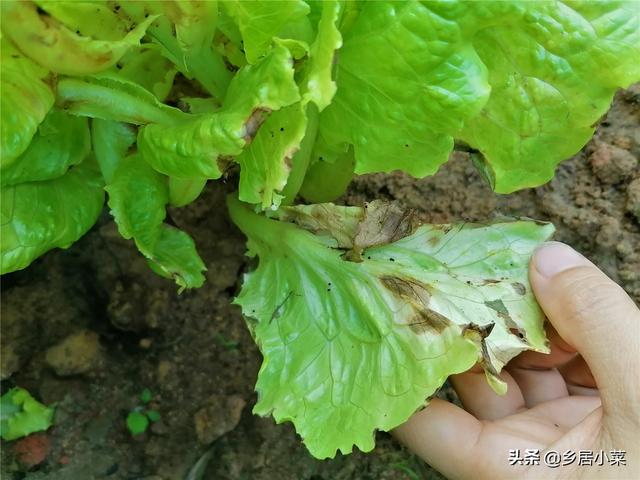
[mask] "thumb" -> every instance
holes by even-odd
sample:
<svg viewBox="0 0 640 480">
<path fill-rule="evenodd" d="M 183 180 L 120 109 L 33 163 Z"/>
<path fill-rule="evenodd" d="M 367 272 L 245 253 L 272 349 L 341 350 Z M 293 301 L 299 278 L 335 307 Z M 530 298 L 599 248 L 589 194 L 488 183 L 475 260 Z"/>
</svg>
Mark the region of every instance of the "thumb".
<svg viewBox="0 0 640 480">
<path fill-rule="evenodd" d="M 557 242 L 547 242 L 534 253 L 529 272 L 532 288 L 539 303 L 550 321 L 562 338 L 582 355 L 594 376 L 603 404 L 604 414 L 628 412 L 640 403 L 640 393 L 638 387 L 640 383 L 640 311 L 628 295 L 591 262 L 567 245 Z"/>
</svg>

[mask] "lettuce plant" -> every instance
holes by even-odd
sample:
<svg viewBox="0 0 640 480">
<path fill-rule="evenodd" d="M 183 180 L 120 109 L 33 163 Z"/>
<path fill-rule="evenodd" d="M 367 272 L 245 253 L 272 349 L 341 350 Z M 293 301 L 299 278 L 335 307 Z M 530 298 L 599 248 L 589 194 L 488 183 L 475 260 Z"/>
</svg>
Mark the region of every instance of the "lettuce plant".
<svg viewBox="0 0 640 480">
<path fill-rule="evenodd" d="M 190 235 L 166 221 L 166 206 L 182 207 L 197 199 L 208 181 L 239 172 L 238 192 L 227 199 L 230 216 L 247 237 L 249 253 L 260 260 L 236 299 L 265 358 L 256 386 L 260 397 L 254 411 L 294 423 L 311 453 L 318 458 L 373 448 L 373 431 L 395 428 L 437 391 L 447 376 L 480 363 L 496 392 L 505 391 L 498 374 L 507 361 L 523 350 L 546 351 L 542 316 L 527 282 L 526 266 L 534 247 L 551 236 L 554 227 L 541 222 L 507 219 L 485 224 L 421 225 L 412 213 L 378 201 L 354 208 L 329 204 L 344 192 L 353 175 L 401 170 L 419 178 L 435 173 L 458 144 L 471 153 L 475 165 L 498 194 L 547 183 L 559 162 L 577 152 L 589 139 L 617 89 L 640 79 L 640 15 L 631 1 L 406 1 L 402 2 L 282 1 L 5 1 L 1 2 L 1 190 L 0 260 L 2 273 L 23 269 L 49 249 L 69 247 L 95 224 L 106 200 L 123 238 L 131 239 L 156 273 L 173 279 L 181 289 L 202 286 L 205 266 Z"/>
</svg>

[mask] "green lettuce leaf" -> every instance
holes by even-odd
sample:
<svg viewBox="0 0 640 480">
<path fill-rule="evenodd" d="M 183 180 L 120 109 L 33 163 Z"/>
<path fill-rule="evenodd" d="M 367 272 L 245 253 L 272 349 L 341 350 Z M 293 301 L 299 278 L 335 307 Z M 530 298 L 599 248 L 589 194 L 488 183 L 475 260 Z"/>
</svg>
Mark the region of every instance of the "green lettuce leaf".
<svg viewBox="0 0 640 480">
<path fill-rule="evenodd" d="M 215 113 L 196 116 L 190 121 L 175 126 L 149 125 L 141 129 L 138 138 L 138 148 L 145 160 L 158 171 L 179 178 L 201 177 L 215 179 L 220 177 L 223 169 L 218 162 L 227 156 L 238 155 L 246 144 L 252 139 L 265 116 L 270 112 L 292 104 L 300 100 L 299 92 L 295 82 L 291 54 L 284 46 L 276 46 L 257 64 L 247 66 L 239 70 L 230 85 L 222 108 Z"/>
<path fill-rule="evenodd" d="M 307 120 L 304 107 L 300 102 L 272 113 L 261 127 L 252 142 L 236 159 L 241 168 L 239 195 L 240 200 L 250 203 L 260 203 L 263 209 L 277 209 L 283 197 L 280 193 L 286 185 L 292 163 L 292 158 L 299 149 L 305 132 Z"/>
<path fill-rule="evenodd" d="M 277 422 L 292 421 L 311 453 L 318 458 L 334 457 L 337 449 L 348 454 L 354 445 L 366 452 L 374 447 L 374 429 L 389 430 L 407 420 L 443 383 L 449 375 L 465 371 L 479 361 L 492 387 L 503 393 L 506 387 L 496 376 L 507 361 L 523 350 L 548 351 L 543 329 L 544 316 L 535 301 L 528 282 L 527 266 L 534 248 L 552 234 L 554 226 L 530 221 L 506 221 L 483 225 L 418 225 L 412 214 L 378 201 L 361 208 L 325 204 L 282 208 L 278 213 L 281 222 L 258 215 L 230 196 L 228 203 L 232 219 L 248 237 L 248 253 L 259 256 L 258 268 L 245 276 L 243 287 L 235 302 L 240 305 L 264 358 L 256 386 L 258 401 L 253 412 L 263 415 L 271 413 Z"/>
<path fill-rule="evenodd" d="M 170 61 L 161 55 L 159 48 L 149 48 L 155 45 L 151 45 L 146 50 L 138 51 L 131 51 L 126 54 L 118 64 L 117 71 L 118 76 L 137 83 L 150 92 L 160 101 L 164 101 L 167 97 L 172 87 L 177 70 Z"/>
<path fill-rule="evenodd" d="M 336 74 L 338 90 L 332 104 L 321 113 L 320 134 L 331 144 L 353 144 L 356 161 L 355 173 L 360 174 L 378 171 L 389 172 L 398 168 L 418 177 L 433 174 L 448 158 L 454 144 L 454 135 L 463 125 L 464 120 L 478 114 L 488 97 L 490 90 L 484 65 L 469 43 L 471 37 L 455 22 L 455 15 L 461 14 L 452 5 L 412 2 L 380 2 L 363 2 L 361 12 L 354 25 L 344 36 L 344 43 L 339 51 Z"/>
<path fill-rule="evenodd" d="M 81 36 L 113 41 L 122 39 L 134 26 L 131 20 L 118 14 L 119 10 L 112 0 L 35 0 L 34 2 L 38 7 L 70 30 Z"/>
<path fill-rule="evenodd" d="M 52 110 L 40 125 L 38 130 L 25 152 L 15 161 L 6 168 L 0 166 L 0 186 L 11 185 L 23 182 L 47 180 L 61 176 L 72 166 L 80 163 L 88 154 L 91 148 L 89 128 L 87 119 L 70 116 L 57 110 Z"/>
<path fill-rule="evenodd" d="M 102 179 L 94 162 L 87 159 L 79 165 L 73 167 L 63 176 L 47 181 L 22 183 L 1 189 L 0 216 L 0 273 L 6 273 L 25 268 L 35 259 L 44 253 L 54 248 L 67 248 L 89 230 L 97 220 L 102 209 L 104 198 Z"/>
<path fill-rule="evenodd" d="M 181 178 L 169 177 L 169 202 L 172 206 L 181 207 L 189 204 L 197 198 L 203 190 L 206 185 L 207 179 L 198 177 L 190 178 Z"/>
<path fill-rule="evenodd" d="M 339 51 L 336 74 L 338 90 L 334 100 L 321 116 L 320 135 L 335 146 L 354 144 L 357 174 L 400 169 L 418 177 L 433 174 L 449 155 L 455 137 L 464 141 L 484 154 L 487 171 L 496 191 L 503 193 L 538 185 L 549 180 L 559 162 L 578 151 L 592 135 L 594 125 L 607 109 L 616 90 L 640 79 L 640 28 L 640 14 L 634 2 L 381 2 L 362 2 L 360 11 L 343 23 L 344 46 Z"/>
<path fill-rule="evenodd" d="M 163 222 L 166 215 L 165 207 L 169 200 L 168 179 L 153 169 L 138 155 L 131 155 L 121 160 L 110 183 L 105 188 L 109 195 L 108 203 L 121 235 L 126 239 L 134 239 L 138 249 L 149 261 L 154 271 L 175 281 L 181 289 L 199 287 L 204 283 L 204 277 L 202 272 L 206 269 L 195 248 L 195 244 L 189 235 Z"/>
<path fill-rule="evenodd" d="M 154 15 L 148 17 L 119 40 L 105 40 L 89 38 L 73 32 L 59 21 L 44 11 L 39 11 L 35 3 L 28 1 L 19 1 L 7 0 L 0 3 L 2 32 L 29 57 L 39 64 L 56 73 L 71 75 L 86 75 L 100 72 L 112 66 L 133 46 L 137 46 L 144 35 L 147 28 L 156 18 Z"/>
<path fill-rule="evenodd" d="M 217 23 L 218 5 L 216 1 L 173 0 L 164 2 L 150 1 L 119 1 L 123 12 L 140 22 L 150 13 L 160 16 L 148 29 L 147 34 L 160 48 L 163 55 L 177 66 L 179 71 L 188 78 L 195 79 L 212 95 L 222 100 L 232 76 L 226 66 L 222 57 L 213 48 L 213 40 Z"/>
<path fill-rule="evenodd" d="M 35 432 L 46 430 L 52 425 L 54 412 L 54 408 L 46 406 L 34 399 L 27 390 L 17 387 L 10 390 L 0 397 L 0 434 L 3 440 L 8 441 L 23 437 Z"/>
<path fill-rule="evenodd" d="M 129 151 L 136 141 L 136 132 L 132 126 L 124 123 L 109 120 L 93 119 L 91 123 L 91 137 L 94 154 L 100 168 L 103 177 L 106 183 L 110 184 L 121 160 L 127 156 Z"/>
<path fill-rule="evenodd" d="M 267 2 L 248 0 L 229 0 L 220 3 L 227 15 L 234 19 L 242 36 L 244 48 L 248 62 L 253 64 L 260 60 L 270 48 L 273 37 L 278 36 L 284 28 L 293 22 L 306 16 L 309 12 L 309 7 L 303 0 L 280 1 L 276 0 Z"/>
<path fill-rule="evenodd" d="M 491 96 L 479 115 L 468 121 L 458 137 L 482 152 L 486 159 L 495 190 L 500 193 L 508 193 L 527 187 L 537 186 L 551 180 L 558 163 L 579 151 L 593 135 L 596 123 L 607 111 L 617 88 L 627 86 L 640 78 L 640 12 L 636 2 L 515 2 L 507 8 L 501 5 L 495 8 L 505 12 L 503 20 L 479 31 L 473 36 L 475 49 L 488 70 L 488 80 L 492 87 Z"/>
<path fill-rule="evenodd" d="M 187 120 L 189 116 L 178 109 L 169 106 L 161 102 L 150 92 L 137 83 L 115 75 L 111 73 L 106 73 L 98 76 L 79 78 L 63 78 L 58 82 L 56 101 L 58 107 L 71 114 L 85 116 L 107 120 L 112 120 L 141 125 L 149 123 L 174 124 Z"/>
<path fill-rule="evenodd" d="M 336 83 L 332 80 L 335 53 L 342 45 L 342 37 L 337 25 L 341 12 L 341 5 L 338 1 L 329 0 L 322 2 L 322 14 L 318 24 L 318 30 L 316 38 L 310 47 L 309 62 L 303 85 L 303 99 L 315 102 L 320 112 L 330 104 L 337 89 Z"/>
<path fill-rule="evenodd" d="M 346 191 L 354 176 L 355 162 L 353 148 L 350 148 L 347 152 L 339 153 L 323 151 L 321 156 L 317 151 L 313 152 L 312 157 L 315 161 L 311 165 L 307 171 L 302 185 L 300 191 L 301 196 L 307 201 L 316 203 L 329 202 L 339 197 Z"/>
<path fill-rule="evenodd" d="M 8 166 L 18 158 L 26 149 L 39 126 L 54 103 L 54 96 L 51 88 L 46 82 L 49 72 L 35 64 L 21 53 L 7 39 L 3 38 L 0 41 L 0 89 L 2 93 L 0 97 L 0 137 L 1 141 L 0 150 L 0 164 L 3 168 Z"/>
</svg>

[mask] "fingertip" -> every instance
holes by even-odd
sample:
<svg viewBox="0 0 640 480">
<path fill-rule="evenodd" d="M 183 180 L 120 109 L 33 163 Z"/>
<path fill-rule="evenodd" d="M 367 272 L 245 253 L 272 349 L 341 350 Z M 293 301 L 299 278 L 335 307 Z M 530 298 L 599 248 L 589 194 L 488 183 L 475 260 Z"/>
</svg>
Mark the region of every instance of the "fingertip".
<svg viewBox="0 0 640 480">
<path fill-rule="evenodd" d="M 584 266 L 593 266 L 593 264 L 581 254 L 569 246 L 563 243 L 554 241 L 544 243 L 535 250 L 531 262 L 532 269 L 543 279 L 550 279 L 566 270 L 577 267 Z"/>
</svg>

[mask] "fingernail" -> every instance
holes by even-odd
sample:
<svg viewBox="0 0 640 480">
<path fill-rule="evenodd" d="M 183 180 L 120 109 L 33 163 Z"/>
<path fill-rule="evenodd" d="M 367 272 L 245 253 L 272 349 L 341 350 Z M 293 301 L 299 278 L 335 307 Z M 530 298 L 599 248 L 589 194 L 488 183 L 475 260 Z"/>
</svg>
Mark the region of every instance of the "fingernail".
<svg viewBox="0 0 640 480">
<path fill-rule="evenodd" d="M 536 270 L 544 277 L 550 278 L 568 269 L 581 266 L 587 266 L 592 264 L 586 258 L 569 246 L 559 242 L 546 242 L 535 251 L 533 257 L 533 263 Z"/>
</svg>

